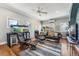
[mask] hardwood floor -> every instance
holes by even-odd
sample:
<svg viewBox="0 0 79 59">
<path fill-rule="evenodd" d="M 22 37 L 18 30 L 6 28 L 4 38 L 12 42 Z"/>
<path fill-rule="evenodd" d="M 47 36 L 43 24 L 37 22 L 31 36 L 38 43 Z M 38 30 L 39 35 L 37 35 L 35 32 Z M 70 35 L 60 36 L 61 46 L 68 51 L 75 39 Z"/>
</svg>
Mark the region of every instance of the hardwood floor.
<svg viewBox="0 0 79 59">
<path fill-rule="evenodd" d="M 18 57 L 18 53 L 22 51 L 22 49 L 21 51 L 19 47 L 21 46 L 18 44 L 16 45 L 14 45 L 14 46 L 10 48 L 6 45 L 1 45 L 0 48 L 0 56 L 16 56 L 17 55 Z M 66 39 L 62 39 L 60 40 L 61 48 L 61 56 L 69 56 L 69 51 L 67 49 L 67 40 Z"/>
<path fill-rule="evenodd" d="M 16 54 L 6 45 L 0 45 L 0 56 L 16 56 Z"/>
<path fill-rule="evenodd" d="M 12 47 L 11 48 L 14 53 L 18 56 L 18 53 L 22 51 L 20 48 L 20 45 L 18 44 L 16 45 L 15 45 Z"/>
<path fill-rule="evenodd" d="M 63 39 L 61 39 L 60 42 L 62 46 L 61 49 L 61 56 L 69 56 L 70 53 L 69 52 L 67 45 L 67 39 L 65 38 Z"/>
</svg>

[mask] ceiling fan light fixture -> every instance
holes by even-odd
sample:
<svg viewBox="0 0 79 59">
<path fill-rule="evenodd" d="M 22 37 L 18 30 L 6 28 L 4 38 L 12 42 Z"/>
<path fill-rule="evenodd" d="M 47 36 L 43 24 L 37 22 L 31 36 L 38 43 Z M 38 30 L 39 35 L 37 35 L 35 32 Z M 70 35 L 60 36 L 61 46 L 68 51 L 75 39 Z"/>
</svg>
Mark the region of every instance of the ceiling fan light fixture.
<svg viewBox="0 0 79 59">
<path fill-rule="evenodd" d="M 40 17 L 42 14 L 46 14 L 47 16 L 47 12 L 42 10 L 44 9 L 40 7 L 35 8 L 38 9 L 36 11 L 39 15 Z M 34 11 L 36 9 L 31 9 Z"/>
</svg>

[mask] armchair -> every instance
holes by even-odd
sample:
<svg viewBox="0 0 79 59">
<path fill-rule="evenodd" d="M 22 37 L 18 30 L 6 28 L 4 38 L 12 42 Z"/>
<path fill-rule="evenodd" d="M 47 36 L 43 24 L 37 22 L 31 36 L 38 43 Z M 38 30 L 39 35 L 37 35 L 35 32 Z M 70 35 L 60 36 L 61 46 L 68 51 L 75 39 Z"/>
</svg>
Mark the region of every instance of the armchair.
<svg viewBox="0 0 79 59">
<path fill-rule="evenodd" d="M 25 49 L 30 47 L 31 40 L 30 37 L 30 32 L 25 32 L 21 33 L 18 33 L 18 41 L 20 45 L 20 49 Z"/>
</svg>

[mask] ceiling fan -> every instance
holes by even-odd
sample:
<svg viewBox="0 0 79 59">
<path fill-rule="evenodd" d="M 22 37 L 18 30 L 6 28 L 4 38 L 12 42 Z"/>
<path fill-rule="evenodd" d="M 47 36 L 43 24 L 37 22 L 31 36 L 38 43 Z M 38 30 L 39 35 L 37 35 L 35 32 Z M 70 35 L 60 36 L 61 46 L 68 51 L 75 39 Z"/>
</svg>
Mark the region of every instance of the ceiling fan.
<svg viewBox="0 0 79 59">
<path fill-rule="evenodd" d="M 40 7 L 35 8 L 37 9 L 33 9 L 31 10 L 36 11 L 39 15 L 40 17 L 42 14 L 46 14 L 46 16 L 48 12 L 44 11 L 44 9 Z"/>
</svg>

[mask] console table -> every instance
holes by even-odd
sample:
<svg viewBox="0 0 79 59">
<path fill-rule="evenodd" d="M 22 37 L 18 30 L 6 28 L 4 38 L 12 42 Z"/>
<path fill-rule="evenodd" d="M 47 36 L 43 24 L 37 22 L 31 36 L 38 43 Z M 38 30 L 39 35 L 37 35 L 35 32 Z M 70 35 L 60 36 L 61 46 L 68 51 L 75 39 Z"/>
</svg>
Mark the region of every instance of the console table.
<svg viewBox="0 0 79 59">
<path fill-rule="evenodd" d="M 17 38 L 18 40 L 18 34 L 16 33 L 7 33 L 7 44 L 10 48 L 13 44 L 17 44 L 18 42 Z M 13 36 L 14 36 L 14 37 L 13 38 Z"/>
<path fill-rule="evenodd" d="M 15 33 L 11 32 L 9 33 L 7 33 L 7 44 L 10 48 L 12 45 L 18 44 L 19 40 L 20 39 L 25 40 L 23 39 L 28 39 L 30 37 L 29 32 L 19 32 Z M 22 34 L 20 37 L 19 34 Z M 26 35 L 26 33 L 27 33 L 27 34 Z"/>
</svg>

